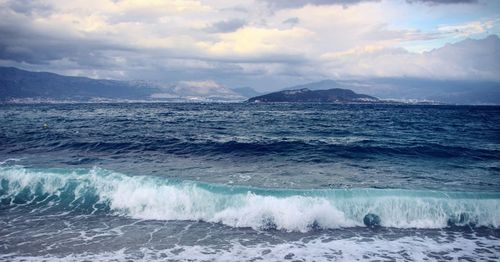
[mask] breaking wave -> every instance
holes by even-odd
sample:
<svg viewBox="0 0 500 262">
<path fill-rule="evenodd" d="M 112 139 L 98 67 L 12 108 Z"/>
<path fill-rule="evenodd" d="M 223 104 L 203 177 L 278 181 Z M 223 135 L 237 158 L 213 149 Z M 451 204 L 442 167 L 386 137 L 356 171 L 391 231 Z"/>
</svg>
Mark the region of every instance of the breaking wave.
<svg viewBox="0 0 500 262">
<path fill-rule="evenodd" d="M 130 176 L 99 168 L 87 169 L 33 169 L 20 166 L 2 166 L 0 170 L 0 209 L 9 209 L 27 206 L 40 212 L 68 212 L 99 213 L 125 216 L 138 219 L 157 220 L 186 220 L 219 223 L 233 227 L 249 227 L 259 230 L 272 229 L 302 232 L 319 229 L 365 226 L 364 219 L 367 214 L 376 215 L 380 220 L 380 226 L 402 228 L 442 228 L 450 226 L 482 226 L 498 228 L 500 224 L 500 193 L 456 192 L 407 190 L 393 189 L 313 189 L 307 190 L 242 187 L 173 180 L 164 177 L 146 176 Z"/>
</svg>

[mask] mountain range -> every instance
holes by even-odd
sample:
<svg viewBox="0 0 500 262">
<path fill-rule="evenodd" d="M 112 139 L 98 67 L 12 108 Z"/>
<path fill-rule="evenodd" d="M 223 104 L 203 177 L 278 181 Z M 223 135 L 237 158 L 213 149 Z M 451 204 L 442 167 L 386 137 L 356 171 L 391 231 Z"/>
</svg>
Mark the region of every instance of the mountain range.
<svg viewBox="0 0 500 262">
<path fill-rule="evenodd" d="M 204 101 L 208 102 L 219 101 L 243 101 L 249 98 L 246 94 L 252 91 L 247 87 L 239 93 L 239 89 L 233 90 L 211 81 L 182 81 L 175 83 L 166 83 L 154 81 L 125 81 L 94 79 L 83 77 L 64 76 L 52 73 L 42 72 L 33 72 L 10 67 L 0 67 L 0 102 L 47 101 L 77 101 L 81 102 L 117 101 L 129 100 L 134 101 Z"/>
<path fill-rule="evenodd" d="M 10 67 L 0 67 L 0 102 L 73 101 L 87 101 L 91 102 L 110 101 L 164 101 L 183 102 L 188 101 L 211 102 L 217 101 L 228 102 L 244 101 L 251 98 L 263 95 L 250 87 L 229 88 L 212 81 L 182 81 L 171 83 L 156 81 L 125 81 L 96 79 L 81 77 L 66 76 L 44 72 L 33 72 Z M 434 102 L 452 104 L 500 104 L 500 82 L 487 81 L 443 80 L 415 78 L 375 78 L 371 79 L 341 80 L 326 80 L 289 87 L 283 90 L 299 90 L 308 91 L 339 89 L 347 90 L 354 93 L 361 93 L 384 101 L 409 102 Z M 331 98 L 310 97 L 308 101 L 330 101 Z M 310 93 L 317 96 L 321 94 L 332 97 L 330 93 Z M 278 99 L 275 94 L 265 99 Z M 334 101 L 347 101 L 342 98 L 335 98 Z M 276 90 L 276 87 L 267 87 L 268 90 Z"/>
</svg>

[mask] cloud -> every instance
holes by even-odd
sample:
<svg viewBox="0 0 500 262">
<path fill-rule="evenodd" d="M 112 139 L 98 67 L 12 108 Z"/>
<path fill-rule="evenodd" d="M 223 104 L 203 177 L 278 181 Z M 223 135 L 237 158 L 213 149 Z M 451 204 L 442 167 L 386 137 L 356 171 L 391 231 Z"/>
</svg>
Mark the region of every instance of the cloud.
<svg viewBox="0 0 500 262">
<path fill-rule="evenodd" d="M 439 79 L 454 79 L 465 80 L 469 79 L 480 80 L 489 80 L 500 81 L 500 40 L 497 35 L 492 35 L 484 39 L 479 40 L 467 39 L 454 44 L 448 44 L 443 47 L 419 54 L 410 52 L 400 48 L 367 47 L 363 48 L 359 48 L 340 53 L 326 54 L 322 57 L 325 63 L 325 68 L 329 68 L 325 74 L 336 74 L 343 77 L 356 76 L 385 77 L 413 77 Z"/>
<path fill-rule="evenodd" d="M 16 16 L 12 17 L 4 16 L 5 18 L 0 23 L 0 58 L 4 60 L 9 60 L 34 64 L 47 64 L 51 61 L 67 58 L 70 60 L 78 61 L 80 65 L 96 66 L 101 62 L 109 59 L 104 52 L 109 52 L 109 54 L 133 50 L 133 48 L 119 42 L 115 42 L 109 39 L 105 39 L 85 33 L 75 34 L 66 31 L 63 27 L 59 27 L 48 24 L 44 24 L 40 26 L 33 25 L 30 20 L 25 17 Z"/>
<path fill-rule="evenodd" d="M 46 16 L 50 14 L 54 11 L 54 8 L 50 5 L 41 1 L 33 0 L 11 0 L 6 2 L 6 6 L 13 11 L 17 13 L 20 13 L 28 15 L 42 15 Z"/>
<path fill-rule="evenodd" d="M 199 42 L 200 47 L 208 51 L 210 54 L 218 56 L 228 56 L 226 55 L 252 58 L 253 57 L 260 57 L 270 55 L 276 56 L 276 54 L 283 55 L 287 55 L 295 53 L 294 47 L 288 44 L 292 41 L 300 40 L 312 34 L 309 31 L 302 28 L 280 29 L 257 27 L 245 27 L 233 32 L 220 35 L 218 40 L 211 42 Z"/>
<path fill-rule="evenodd" d="M 500 18 L 495 18 L 497 19 L 493 19 L 482 21 L 474 21 L 462 24 L 448 25 L 442 25 L 438 26 L 437 30 L 444 34 L 449 34 L 455 37 L 468 37 L 472 35 L 480 34 L 485 33 L 494 28 L 496 24 L 500 23 Z"/>
<path fill-rule="evenodd" d="M 416 3 L 421 2 L 419 3 L 436 4 L 453 4 L 472 3 L 476 3 L 479 1 L 475 0 L 407 0 L 407 2 L 412 3 Z"/>
<path fill-rule="evenodd" d="M 382 0 L 259 0 L 264 2 L 272 9 L 276 9 L 297 8 L 302 7 L 308 5 L 335 5 L 348 6 L 358 4 L 364 2 L 379 2 Z M 447 4 L 470 3 L 476 3 L 478 0 L 405 0 L 409 3 L 424 3 L 436 5 L 439 4 Z"/>
<path fill-rule="evenodd" d="M 340 5 L 344 6 L 351 5 L 363 2 L 368 2 L 381 1 L 379 0 L 259 0 L 266 3 L 270 8 L 275 9 L 297 8 L 302 7 L 308 5 Z"/>
<path fill-rule="evenodd" d="M 209 32 L 220 33 L 224 33 L 233 32 L 245 26 L 247 23 L 245 20 L 241 19 L 230 19 L 232 20 L 227 20 L 221 21 L 214 23 L 207 28 L 208 33 Z"/>
<path fill-rule="evenodd" d="M 402 1 L 366 1 L 362 0 L 326 1 L 299 1 L 259 0 L 255 2 L 238 0 L 232 1 L 209 0 L 205 1 L 160 1 L 54 0 L 21 2 L 0 0 L 0 64 L 35 70 L 51 71 L 64 74 L 126 79 L 152 79 L 172 82 L 188 80 L 201 81 L 210 78 L 225 86 L 255 86 L 259 89 L 278 89 L 292 84 L 329 78 L 414 75 L 419 77 L 486 78 L 497 79 L 494 68 L 497 64 L 489 58 L 498 58 L 497 49 L 484 48 L 484 54 L 466 55 L 466 50 L 455 49 L 445 54 L 413 53 L 407 46 L 426 46 L 418 50 L 429 50 L 440 47 L 451 50 L 446 42 L 458 42 L 468 37 L 483 38 L 490 34 L 498 34 L 498 2 L 491 1 L 472 6 L 458 5 L 436 6 L 430 3 L 417 5 Z M 490 61 L 483 64 L 477 61 Z M 483 49 L 474 47 L 478 52 Z M 443 3 L 450 1 L 432 1 Z"/>
<path fill-rule="evenodd" d="M 291 17 L 293 18 L 289 18 L 283 21 L 283 24 L 288 24 L 292 26 L 293 26 L 297 25 L 300 21 L 301 20 L 297 17 Z"/>
</svg>

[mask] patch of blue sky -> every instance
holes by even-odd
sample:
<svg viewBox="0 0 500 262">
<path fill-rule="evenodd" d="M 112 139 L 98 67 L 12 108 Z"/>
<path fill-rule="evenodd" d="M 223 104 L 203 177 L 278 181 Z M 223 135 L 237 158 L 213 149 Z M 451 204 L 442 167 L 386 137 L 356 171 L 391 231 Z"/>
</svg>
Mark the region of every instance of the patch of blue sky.
<svg viewBox="0 0 500 262">
<path fill-rule="evenodd" d="M 492 34 L 500 35 L 500 1 L 480 1 L 476 4 L 433 5 L 425 4 L 417 4 L 402 5 L 397 2 L 390 2 L 389 7 L 399 11 L 399 16 L 388 24 L 388 27 L 394 30 L 414 30 L 419 35 L 407 40 L 402 40 L 393 47 L 400 47 L 412 52 L 416 52 L 420 53 L 441 47 L 449 43 L 455 43 L 463 40 L 467 38 L 484 38 Z M 468 32 L 462 32 L 459 28 L 474 24 L 478 24 L 483 26 L 484 30 L 472 30 Z"/>
</svg>

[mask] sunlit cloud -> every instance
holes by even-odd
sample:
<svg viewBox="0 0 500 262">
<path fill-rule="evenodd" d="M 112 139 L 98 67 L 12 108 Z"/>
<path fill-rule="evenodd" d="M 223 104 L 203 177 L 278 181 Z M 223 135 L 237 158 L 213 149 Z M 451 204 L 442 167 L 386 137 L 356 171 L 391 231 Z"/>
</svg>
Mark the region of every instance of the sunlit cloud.
<svg viewBox="0 0 500 262">
<path fill-rule="evenodd" d="M 484 21 L 476 21 L 468 22 L 463 24 L 447 25 L 441 25 L 437 27 L 438 31 L 445 34 L 450 34 L 456 37 L 468 37 L 473 36 L 479 34 L 486 33 L 500 23 L 500 17 Z"/>
</svg>

